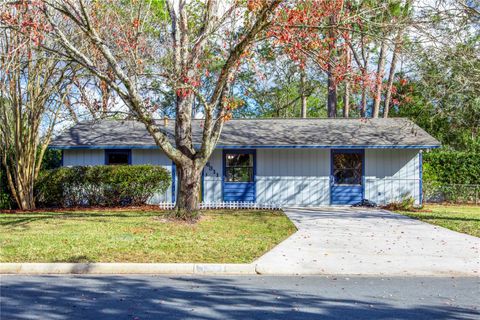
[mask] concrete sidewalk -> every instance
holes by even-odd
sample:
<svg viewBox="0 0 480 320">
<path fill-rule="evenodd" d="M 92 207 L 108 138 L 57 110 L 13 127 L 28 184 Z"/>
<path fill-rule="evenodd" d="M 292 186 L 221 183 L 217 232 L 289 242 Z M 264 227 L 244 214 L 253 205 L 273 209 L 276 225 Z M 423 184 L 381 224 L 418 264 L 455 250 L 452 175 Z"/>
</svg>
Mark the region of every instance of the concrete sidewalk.
<svg viewBox="0 0 480 320">
<path fill-rule="evenodd" d="M 289 274 L 384 275 L 392 276 L 399 275 L 416 275 L 437 276 L 454 275 L 479 276 L 480 264 L 480 238 L 470 236 L 432 225 L 384 210 L 374 209 L 332 207 L 314 209 L 286 209 L 285 212 L 298 228 L 298 232 L 258 259 L 256 269 L 261 274 Z"/>
</svg>

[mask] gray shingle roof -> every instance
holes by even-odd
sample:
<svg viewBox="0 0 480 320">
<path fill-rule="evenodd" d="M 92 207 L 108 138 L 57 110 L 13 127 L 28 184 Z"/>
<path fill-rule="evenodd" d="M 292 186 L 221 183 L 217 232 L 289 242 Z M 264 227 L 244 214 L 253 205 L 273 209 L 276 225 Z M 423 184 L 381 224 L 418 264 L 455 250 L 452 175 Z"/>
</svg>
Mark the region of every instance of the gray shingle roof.
<svg viewBox="0 0 480 320">
<path fill-rule="evenodd" d="M 421 147 L 425 148 L 441 146 L 439 142 L 419 127 L 409 120 L 401 118 L 377 119 L 252 119 L 232 120 L 225 123 L 218 146 L 223 147 L 334 147 Z M 142 148 L 155 146 L 154 141 L 141 123 L 129 120 L 100 120 L 102 121 L 80 123 L 59 135 L 51 141 L 50 146 L 59 148 L 116 147 Z M 193 120 L 194 143 L 200 144 L 202 127 L 202 120 Z M 170 121 L 167 127 L 163 127 L 163 121 L 159 121 L 160 127 L 167 131 L 169 136 L 173 137 L 174 127 L 174 122 Z"/>
</svg>

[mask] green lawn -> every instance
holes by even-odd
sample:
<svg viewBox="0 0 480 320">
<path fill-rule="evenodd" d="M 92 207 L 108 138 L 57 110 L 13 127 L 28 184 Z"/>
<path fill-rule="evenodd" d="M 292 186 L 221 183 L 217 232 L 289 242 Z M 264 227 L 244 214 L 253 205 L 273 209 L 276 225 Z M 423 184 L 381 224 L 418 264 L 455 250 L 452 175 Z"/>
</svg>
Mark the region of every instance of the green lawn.
<svg viewBox="0 0 480 320">
<path fill-rule="evenodd" d="M 456 231 L 472 235 L 480 238 L 480 206 L 445 205 L 426 205 L 422 210 L 414 212 L 407 212 L 399 211 L 399 213 L 418 219 L 422 221 L 437 225 Z"/>
<path fill-rule="evenodd" d="M 194 224 L 171 221 L 163 218 L 165 212 L 139 211 L 67 211 L 63 212 L 52 212 L 9 214 L 0 214 L 0 262 L 170 262 L 247 263 L 252 261 L 292 234 L 297 229 L 282 212 L 274 211 L 205 211 L 200 221 Z"/>
</svg>

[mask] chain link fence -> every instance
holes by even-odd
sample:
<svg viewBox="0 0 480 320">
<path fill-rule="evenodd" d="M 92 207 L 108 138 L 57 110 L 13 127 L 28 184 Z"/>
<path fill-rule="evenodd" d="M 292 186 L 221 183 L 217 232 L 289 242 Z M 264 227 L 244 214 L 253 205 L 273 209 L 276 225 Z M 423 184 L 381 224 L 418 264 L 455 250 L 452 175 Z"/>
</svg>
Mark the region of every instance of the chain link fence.
<svg viewBox="0 0 480 320">
<path fill-rule="evenodd" d="M 423 203 L 436 203 L 447 202 L 461 204 L 471 204 L 480 205 L 480 184 L 450 184 L 428 183 L 424 182 L 423 187 Z"/>
</svg>

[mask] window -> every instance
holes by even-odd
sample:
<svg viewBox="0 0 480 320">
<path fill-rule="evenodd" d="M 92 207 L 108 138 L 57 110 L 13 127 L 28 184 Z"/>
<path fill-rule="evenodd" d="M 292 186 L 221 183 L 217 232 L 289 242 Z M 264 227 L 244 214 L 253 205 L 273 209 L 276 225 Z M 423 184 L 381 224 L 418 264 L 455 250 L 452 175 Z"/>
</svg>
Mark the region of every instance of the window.
<svg viewBox="0 0 480 320">
<path fill-rule="evenodd" d="M 106 150 L 105 153 L 105 164 L 108 165 L 127 165 L 131 164 L 131 150 L 127 149 L 123 150 L 118 149 L 116 150 Z"/>
<path fill-rule="evenodd" d="M 362 185 L 362 154 L 350 153 L 339 153 L 333 155 L 333 159 L 334 169 L 333 171 L 334 181 L 336 185 Z"/>
<path fill-rule="evenodd" d="M 224 161 L 225 161 L 225 182 L 254 182 L 254 162 L 252 153 L 226 153 Z"/>
</svg>

